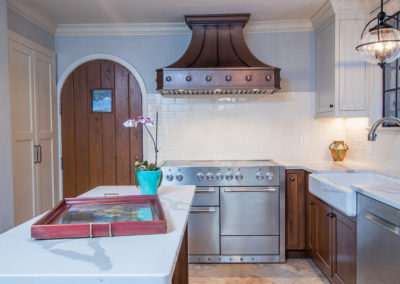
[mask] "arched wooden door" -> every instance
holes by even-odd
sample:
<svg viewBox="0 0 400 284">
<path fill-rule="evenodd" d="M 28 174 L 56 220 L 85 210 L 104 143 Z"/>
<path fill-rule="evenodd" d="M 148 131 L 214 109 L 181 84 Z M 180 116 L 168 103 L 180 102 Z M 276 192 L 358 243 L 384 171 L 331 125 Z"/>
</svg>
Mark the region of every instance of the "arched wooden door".
<svg viewBox="0 0 400 284">
<path fill-rule="evenodd" d="M 138 83 L 133 74 L 120 64 L 107 60 L 94 60 L 81 65 L 74 70 L 67 79 L 62 89 L 61 98 L 62 156 L 63 190 L 64 197 L 74 197 L 100 185 L 128 185 L 133 183 L 133 164 L 135 160 L 142 160 L 143 147 L 142 130 L 140 126 L 136 128 L 126 128 L 122 125 L 124 121 L 142 114 L 142 95 Z"/>
</svg>

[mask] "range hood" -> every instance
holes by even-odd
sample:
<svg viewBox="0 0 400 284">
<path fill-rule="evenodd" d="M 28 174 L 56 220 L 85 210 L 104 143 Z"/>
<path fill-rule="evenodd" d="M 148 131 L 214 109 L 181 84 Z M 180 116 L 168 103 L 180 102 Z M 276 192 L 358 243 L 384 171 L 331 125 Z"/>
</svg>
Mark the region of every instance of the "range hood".
<svg viewBox="0 0 400 284">
<path fill-rule="evenodd" d="M 191 95 L 214 94 L 260 94 L 271 93 L 280 88 L 280 69 L 263 63 L 252 54 L 244 40 L 243 29 L 249 20 L 250 14 L 225 14 L 221 15 L 185 15 L 185 20 L 192 32 L 192 39 L 186 51 L 178 61 L 164 68 L 157 69 L 157 90 L 164 95 Z"/>
</svg>

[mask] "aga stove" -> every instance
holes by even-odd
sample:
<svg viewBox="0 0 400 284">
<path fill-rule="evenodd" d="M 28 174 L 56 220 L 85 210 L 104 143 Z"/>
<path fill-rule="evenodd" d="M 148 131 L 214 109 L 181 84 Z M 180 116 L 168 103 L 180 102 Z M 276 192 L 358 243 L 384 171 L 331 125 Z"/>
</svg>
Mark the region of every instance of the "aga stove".
<svg viewBox="0 0 400 284">
<path fill-rule="evenodd" d="M 285 174 L 284 167 L 271 160 L 254 160 L 252 161 L 167 161 L 163 163 L 162 170 L 164 178 L 163 185 L 196 185 L 196 192 L 190 213 L 188 226 L 189 242 L 189 263 L 258 263 L 285 262 Z"/>
</svg>

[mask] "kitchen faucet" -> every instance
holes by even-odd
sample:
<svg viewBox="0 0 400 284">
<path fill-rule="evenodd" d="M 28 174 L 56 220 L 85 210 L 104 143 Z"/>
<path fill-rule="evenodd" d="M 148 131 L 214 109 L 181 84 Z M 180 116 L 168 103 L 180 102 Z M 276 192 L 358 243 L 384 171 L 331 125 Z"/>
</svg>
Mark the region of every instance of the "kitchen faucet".
<svg viewBox="0 0 400 284">
<path fill-rule="evenodd" d="M 375 122 L 371 128 L 368 134 L 368 141 L 376 141 L 377 134 L 376 133 L 378 126 L 384 122 L 391 122 L 396 124 L 400 126 L 400 120 L 399 118 L 391 117 L 383 117 Z"/>
</svg>

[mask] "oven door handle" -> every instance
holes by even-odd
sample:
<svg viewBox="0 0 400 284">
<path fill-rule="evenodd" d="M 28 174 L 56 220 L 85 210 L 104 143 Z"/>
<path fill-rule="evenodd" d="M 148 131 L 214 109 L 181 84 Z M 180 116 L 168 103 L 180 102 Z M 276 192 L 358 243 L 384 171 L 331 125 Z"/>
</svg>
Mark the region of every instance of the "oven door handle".
<svg viewBox="0 0 400 284">
<path fill-rule="evenodd" d="M 190 213 L 214 213 L 217 211 L 214 209 L 192 209 L 191 208 Z"/>
<path fill-rule="evenodd" d="M 209 188 L 207 189 L 197 189 L 196 188 L 195 193 L 214 193 L 216 191 L 215 188 Z"/>
<path fill-rule="evenodd" d="M 235 192 L 239 193 L 256 192 L 273 192 L 277 191 L 277 188 L 270 187 L 272 188 L 226 188 L 225 187 L 224 192 Z"/>
</svg>

